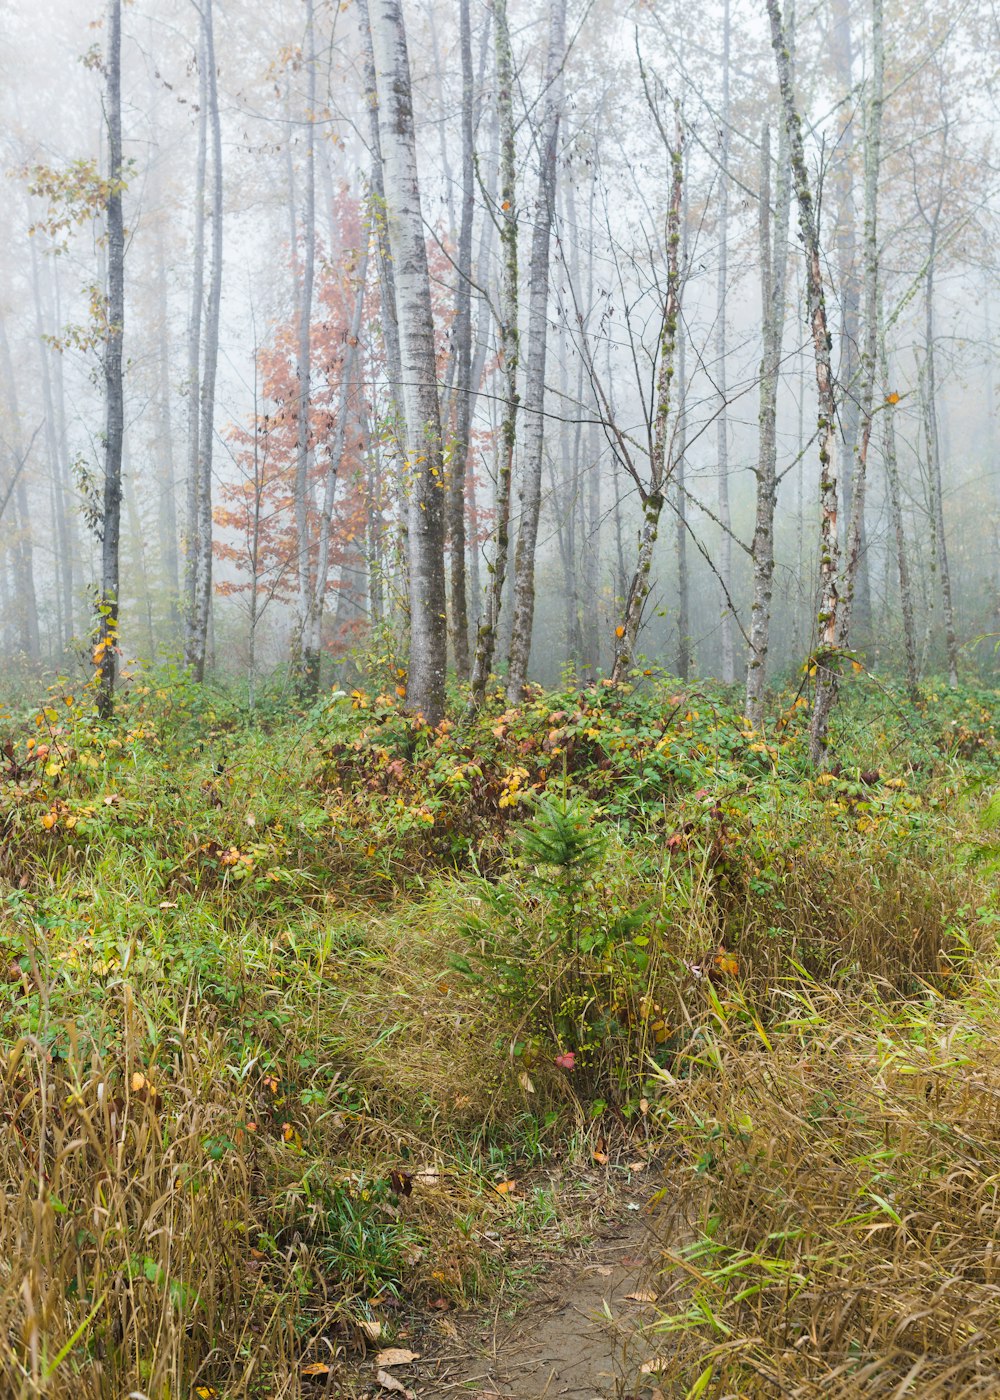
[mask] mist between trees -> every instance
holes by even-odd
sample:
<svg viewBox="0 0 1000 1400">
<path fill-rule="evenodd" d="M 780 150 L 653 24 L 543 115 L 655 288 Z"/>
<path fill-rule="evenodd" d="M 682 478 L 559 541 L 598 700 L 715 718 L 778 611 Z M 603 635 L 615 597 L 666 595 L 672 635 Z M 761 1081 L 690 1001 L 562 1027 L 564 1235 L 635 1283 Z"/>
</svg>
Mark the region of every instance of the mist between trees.
<svg viewBox="0 0 1000 1400">
<path fill-rule="evenodd" d="M 377 657 L 391 666 L 410 707 L 439 720 L 451 671 L 475 707 L 496 675 L 515 704 L 528 681 L 627 679 L 653 665 L 745 686 L 749 718 L 761 723 L 767 681 L 798 671 L 813 701 L 812 756 L 820 759 L 839 676 L 853 663 L 916 685 L 920 675 L 993 674 L 1000 593 L 1000 475 L 996 467 L 996 14 L 989 4 L 837 0 L 796 12 L 795 0 L 719 0 L 696 9 L 672 0 L 274 0 L 264 8 L 234 0 L 16 2 L 3 14 L 6 273 L 0 327 L 0 596 L 7 677 L 84 672 L 110 714 L 122 664 L 181 658 L 198 679 L 220 672 L 257 685 L 280 669 L 304 700 Z"/>
</svg>

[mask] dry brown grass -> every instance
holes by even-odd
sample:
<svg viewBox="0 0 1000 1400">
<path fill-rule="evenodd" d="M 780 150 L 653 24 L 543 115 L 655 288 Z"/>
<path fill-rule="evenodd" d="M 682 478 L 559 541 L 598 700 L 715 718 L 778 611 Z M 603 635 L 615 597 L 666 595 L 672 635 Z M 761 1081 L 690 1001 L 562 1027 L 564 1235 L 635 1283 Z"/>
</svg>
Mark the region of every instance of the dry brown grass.
<svg viewBox="0 0 1000 1400">
<path fill-rule="evenodd" d="M 476 1170 L 471 1149 L 458 1156 L 463 1131 L 488 1108 L 501 1120 L 514 1107 L 509 1082 L 484 1069 L 481 1047 L 501 1032 L 459 988 L 440 991 L 446 931 L 401 939 L 408 922 L 424 916 L 416 904 L 363 930 L 298 930 L 295 946 L 254 943 L 253 929 L 233 930 L 247 960 L 212 975 L 242 989 L 236 1005 L 206 996 L 167 1008 L 155 960 L 87 985 L 85 969 L 71 969 L 55 944 L 4 992 L 22 1005 L 25 1030 L 0 1056 L 0 1394 L 6 1400 L 96 1400 L 133 1394 L 164 1400 L 207 1385 L 227 1397 L 308 1397 L 325 1392 L 304 1368 L 325 1363 L 335 1379 L 377 1321 L 392 1335 L 395 1291 L 416 1299 L 466 1299 L 481 1283 L 478 1236 L 509 1208 Z M 114 1055 L 74 1029 L 75 1014 L 98 998 Z M 267 1038 L 240 1046 L 230 1033 L 236 1016 Z M 272 1033 L 265 1015 L 281 1012 Z"/>
<path fill-rule="evenodd" d="M 919 1004 L 849 1001 L 826 992 L 787 991 L 780 1024 L 756 1027 L 737 997 L 718 1003 L 683 1071 L 664 1082 L 674 1142 L 683 1165 L 670 1169 L 673 1209 L 660 1228 L 673 1245 L 663 1250 L 664 1393 L 681 1395 L 708 1371 L 705 1396 L 966 1397 L 1000 1394 L 1000 986 L 988 979 L 964 1002 L 929 996 Z"/>
</svg>

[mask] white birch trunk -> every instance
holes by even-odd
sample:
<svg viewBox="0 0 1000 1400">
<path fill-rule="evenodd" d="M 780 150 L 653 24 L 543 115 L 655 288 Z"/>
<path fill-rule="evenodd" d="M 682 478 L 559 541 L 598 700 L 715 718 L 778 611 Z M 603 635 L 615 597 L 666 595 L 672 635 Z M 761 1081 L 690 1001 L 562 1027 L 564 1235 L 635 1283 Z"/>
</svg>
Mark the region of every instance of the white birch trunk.
<svg viewBox="0 0 1000 1400">
<path fill-rule="evenodd" d="M 539 131 L 540 168 L 529 265 L 528 294 L 528 346 L 524 394 L 525 427 L 524 456 L 520 504 L 520 520 L 514 563 L 513 627 L 510 646 L 507 697 L 511 704 L 522 703 L 532 641 L 535 601 L 535 558 L 541 503 L 547 345 L 550 244 L 555 205 L 558 136 L 563 102 L 563 72 L 566 54 L 565 30 L 566 0 L 549 0 L 549 36 L 545 71 L 543 115 Z"/>
<path fill-rule="evenodd" d="M 416 155 L 411 79 L 401 0 L 371 0 L 370 14 L 378 103 L 387 232 L 395 279 L 407 452 L 410 642 L 407 705 L 435 725 L 444 715 L 447 651 L 447 631 L 444 559 L 444 487 L 440 412 L 436 374 L 434 328 Z"/>
</svg>

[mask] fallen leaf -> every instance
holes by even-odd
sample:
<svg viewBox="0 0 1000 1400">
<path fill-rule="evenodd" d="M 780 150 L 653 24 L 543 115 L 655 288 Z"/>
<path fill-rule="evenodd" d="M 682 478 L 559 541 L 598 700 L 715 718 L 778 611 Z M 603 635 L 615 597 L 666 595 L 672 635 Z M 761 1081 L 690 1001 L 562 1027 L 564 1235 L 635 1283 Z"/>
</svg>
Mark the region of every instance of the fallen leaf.
<svg viewBox="0 0 1000 1400">
<path fill-rule="evenodd" d="M 566 1051 L 555 1057 L 554 1062 L 558 1067 L 571 1071 L 575 1068 L 575 1052 L 571 1051 Z"/>
<path fill-rule="evenodd" d="M 601 1165 L 607 1165 L 609 1161 L 608 1155 L 605 1152 L 595 1149 L 592 1155 L 594 1161 Z"/>
<path fill-rule="evenodd" d="M 508 1194 L 516 1191 L 517 1186 L 517 1182 L 513 1180 L 509 1180 L 495 1184 L 495 1190 L 500 1194 Z"/>
<path fill-rule="evenodd" d="M 383 1390 L 403 1395 L 408 1400 L 416 1400 L 414 1392 L 408 1389 L 400 1382 L 384 1370 L 378 1370 L 376 1377 L 377 1382 Z"/>
<path fill-rule="evenodd" d="M 370 1342 L 374 1342 L 378 1340 L 382 1333 L 382 1326 L 381 1322 L 375 1319 L 363 1319 L 360 1323 L 361 1329 Z"/>
<path fill-rule="evenodd" d="M 527 1093 L 535 1093 L 533 1082 L 527 1072 L 522 1070 L 518 1077 L 518 1081 L 521 1088 Z"/>
<path fill-rule="evenodd" d="M 658 1295 L 654 1292 L 646 1290 L 639 1290 L 625 1295 L 626 1300 L 642 1303 L 652 1303 L 656 1301 Z"/>
<path fill-rule="evenodd" d="M 713 960 L 714 966 L 721 974 L 733 976 L 738 975 L 739 966 L 737 958 L 722 947 L 720 947 Z"/>
<path fill-rule="evenodd" d="M 316 1362 L 303 1367 L 301 1373 L 302 1377 L 320 1377 L 330 1374 L 331 1368 L 328 1364 L 321 1362 Z"/>
<path fill-rule="evenodd" d="M 634 1162 L 627 1164 L 627 1170 L 631 1172 L 639 1172 L 645 1170 L 649 1164 L 646 1162 L 638 1161 L 640 1162 Z"/>
<path fill-rule="evenodd" d="M 412 1194 L 413 1178 L 409 1173 L 401 1170 L 392 1170 L 390 1173 L 390 1184 L 395 1194 L 407 1197 Z"/>
<path fill-rule="evenodd" d="M 663 1357 L 657 1357 L 649 1360 L 642 1364 L 640 1368 L 640 1374 L 658 1374 L 668 1369 L 670 1362 L 669 1358 Z"/>
<path fill-rule="evenodd" d="M 147 1085 L 146 1077 L 140 1072 L 137 1071 L 132 1073 L 130 1083 L 132 1093 L 138 1093 L 144 1089 Z"/>
<path fill-rule="evenodd" d="M 407 1365 L 419 1359 L 420 1354 L 401 1348 L 386 1348 L 378 1353 L 375 1360 L 377 1366 L 387 1368 L 397 1366 Z"/>
<path fill-rule="evenodd" d="M 644 1116 L 648 1114 L 649 1106 L 649 1100 L 646 1098 L 641 1098 L 639 1102 L 640 1113 Z"/>
</svg>

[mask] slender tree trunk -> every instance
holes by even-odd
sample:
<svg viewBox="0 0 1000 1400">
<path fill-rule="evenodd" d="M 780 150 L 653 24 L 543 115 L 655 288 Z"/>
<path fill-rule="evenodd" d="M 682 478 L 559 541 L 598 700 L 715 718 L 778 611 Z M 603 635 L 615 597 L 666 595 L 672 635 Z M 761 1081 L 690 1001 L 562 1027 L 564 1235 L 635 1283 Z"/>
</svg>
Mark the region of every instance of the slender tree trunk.
<svg viewBox="0 0 1000 1400">
<path fill-rule="evenodd" d="M 581 393 L 581 403 L 591 402 L 590 419 L 586 434 L 586 515 L 583 568 L 583 587 L 585 603 L 582 619 L 583 676 L 592 683 L 597 679 L 600 663 L 600 618 L 598 604 L 600 585 L 601 499 L 601 457 L 600 432 L 593 389 L 581 379 L 585 389 Z M 590 166 L 590 187 L 588 199 L 588 227 L 585 313 L 589 316 L 594 300 L 594 264 L 596 173 L 596 155 Z"/>
<path fill-rule="evenodd" d="M 782 350 L 791 190 L 786 135 L 779 139 L 774 235 L 770 228 L 770 129 L 765 126 L 762 148 L 762 184 L 760 204 L 760 251 L 762 274 L 763 345 L 760 392 L 760 432 L 755 525 L 752 551 L 753 587 L 747 679 L 746 714 L 753 728 L 762 729 L 764 721 L 764 700 L 769 646 L 774 566 L 774 521 L 777 498 L 777 402 Z M 789 8 L 786 4 L 785 32 L 790 33 Z"/>
<path fill-rule="evenodd" d="M 434 726 L 444 715 L 447 654 L 446 592 L 444 562 L 444 496 L 441 427 L 436 372 L 434 327 L 416 156 L 410 69 L 401 0 L 371 0 L 370 13 L 378 99 L 388 241 L 394 268 L 405 410 L 408 481 L 410 646 L 407 705 Z"/>
<path fill-rule="evenodd" d="M 518 318 L 518 234 L 516 200 L 516 157 L 513 106 L 514 65 L 507 16 L 507 0 L 494 0 L 493 7 L 500 156 L 499 161 L 500 225 L 499 352 L 502 381 L 502 414 L 499 435 L 494 537 L 484 616 L 478 627 L 470 704 L 475 708 L 482 703 L 493 666 L 507 573 L 513 469 L 519 399 L 517 382 L 520 354 Z"/>
<path fill-rule="evenodd" d="M 860 381 L 860 320 L 861 286 L 857 265 L 854 158 L 855 140 L 853 53 L 850 0 L 833 0 L 830 30 L 832 57 L 838 92 L 845 95 L 847 116 L 837 147 L 833 178 L 834 240 L 839 292 L 839 381 L 841 388 L 839 407 L 844 523 L 848 526 L 854 514 L 854 473 L 860 445 L 862 385 Z M 859 540 L 854 602 L 858 622 L 867 629 L 870 623 L 870 601 L 865 542 L 864 513 L 859 518 Z"/>
<path fill-rule="evenodd" d="M 948 556 L 943 507 L 943 487 L 936 399 L 937 393 L 934 312 L 934 284 L 937 243 L 937 220 L 935 216 L 925 282 L 925 344 L 921 392 L 923 425 L 927 459 L 932 524 L 937 569 L 939 573 L 945 630 L 946 656 L 950 688 L 958 685 L 958 652 L 951 578 Z"/>
<path fill-rule="evenodd" d="M 688 556 L 687 499 L 685 482 L 687 441 L 686 408 L 687 379 L 686 366 L 687 336 L 681 324 L 678 328 L 677 373 L 678 412 L 675 445 L 674 483 L 675 487 L 675 545 L 677 565 L 677 624 L 678 630 L 676 668 L 678 677 L 685 682 L 689 679 L 692 664 L 691 647 L 690 582 Z M 682 266 L 687 268 L 689 252 L 689 222 L 686 212 L 682 222 Z M 689 168 L 689 156 L 685 155 L 685 179 Z"/>
<path fill-rule="evenodd" d="M 205 311 L 205 333 L 200 394 L 200 417 L 198 440 L 194 620 L 191 661 L 196 680 L 204 679 L 209 638 L 212 595 L 212 480 L 215 398 L 219 343 L 223 258 L 223 190 L 222 147 L 213 26 L 213 0 L 203 0 L 204 50 L 207 78 L 208 120 L 212 151 L 212 261 Z"/>
<path fill-rule="evenodd" d="M 313 454 L 311 423 L 311 334 L 315 265 L 315 195 L 316 173 L 315 129 L 316 79 L 315 26 L 312 0 L 306 0 L 306 26 L 303 50 L 307 86 L 305 123 L 306 145 L 297 359 L 298 400 L 294 500 L 297 542 L 298 629 L 294 660 L 300 696 L 309 702 L 316 697 L 319 687 L 319 651 L 311 648 L 315 594 L 310 526 L 310 472 Z"/>
<path fill-rule="evenodd" d="M 123 371 L 124 299 L 124 260 L 125 246 L 122 203 L 123 169 L 121 109 L 121 0 L 109 0 L 107 25 L 106 82 L 105 107 L 108 141 L 107 247 L 107 335 L 104 352 L 105 402 L 105 447 L 102 534 L 101 587 L 97 602 L 97 638 L 94 654 L 96 671 L 98 711 L 104 719 L 110 717 L 113 710 L 119 638 L 119 553 L 122 492 L 122 460 L 124 421 Z"/>
<path fill-rule="evenodd" d="M 167 275 L 162 218 L 157 224 L 158 340 L 158 397 L 157 410 L 158 432 L 159 497 L 158 526 L 163 580 L 169 595 L 169 617 L 172 629 L 177 624 L 180 581 L 177 524 L 176 488 L 173 449 L 172 395 L 170 377 L 169 313 L 167 299 Z"/>
<path fill-rule="evenodd" d="M 199 558 L 199 524 L 202 319 L 204 295 L 205 233 L 205 207 L 207 172 L 208 121 L 208 66 L 205 48 L 205 30 L 202 22 L 199 33 L 198 56 L 199 82 L 198 135 L 193 202 L 194 218 L 190 317 L 188 327 L 186 390 L 187 400 L 187 459 L 184 588 L 184 663 L 197 672 L 199 651 L 204 659 L 204 644 L 199 642 L 197 597 Z"/>
<path fill-rule="evenodd" d="M 735 650 L 733 620 L 729 601 L 733 596 L 731 515 L 728 448 L 727 375 L 728 344 L 727 329 L 729 189 L 728 168 L 730 145 L 730 64 L 731 30 L 729 0 L 723 0 L 722 37 L 722 86 L 720 120 L 721 134 L 719 155 L 720 183 L 718 222 L 719 232 L 719 258 L 717 276 L 716 343 L 716 363 L 714 375 L 719 401 L 716 421 L 718 470 L 718 511 L 722 529 L 720 542 L 719 567 L 723 588 L 721 622 L 722 678 L 724 683 L 731 684 L 736 680 Z"/>
<path fill-rule="evenodd" d="M 819 647 L 811 669 L 815 669 L 816 685 L 810 728 L 810 753 L 813 763 L 818 765 L 825 749 L 829 717 L 836 695 L 835 661 L 839 597 L 838 487 L 836 449 L 836 408 L 818 229 L 804 150 L 800 119 L 795 102 L 790 58 L 777 0 L 766 0 L 775 54 L 794 186 L 805 253 L 808 320 L 812 334 L 818 399 L 818 424 L 821 501 Z"/>
<path fill-rule="evenodd" d="M 470 666 L 466 566 L 466 498 L 472 406 L 472 273 L 473 227 L 475 209 L 474 130 L 473 126 L 474 82 L 471 33 L 470 0 L 459 0 L 459 19 L 462 78 L 461 131 L 462 185 L 461 219 L 457 253 L 457 284 L 455 330 L 455 427 L 447 479 L 448 534 L 450 549 L 450 591 L 452 642 L 458 679 L 468 680 Z"/>
<path fill-rule="evenodd" d="M 525 382 L 525 438 L 518 538 L 515 551 L 513 621 L 506 695 L 511 704 L 522 703 L 532 641 L 535 601 L 535 556 L 540 513 L 544 428 L 550 246 L 555 207 L 558 139 L 563 97 L 563 73 L 566 51 L 565 34 L 566 0 L 549 0 L 549 37 L 544 83 L 543 116 L 539 132 L 540 168 L 529 267 L 528 292 L 528 347 Z"/>
<path fill-rule="evenodd" d="M 316 570 L 313 596 L 310 609 L 310 633 L 307 640 L 309 654 L 319 657 L 323 615 L 329 578 L 329 557 L 335 496 L 344 454 L 352 391 L 356 386 L 357 365 L 367 281 L 368 256 L 367 247 L 362 255 L 357 274 L 357 288 L 338 389 L 337 407 L 333 435 L 329 447 L 329 456 L 318 533 Z"/>
<path fill-rule="evenodd" d="M 912 584 L 903 518 L 901 492 L 893 415 L 890 404 L 882 415 L 883 433 L 883 452 L 887 482 L 891 523 L 895 539 L 908 693 L 913 701 L 919 700 L 919 678 Z M 879 288 L 879 348 L 881 375 L 884 392 L 887 397 L 892 391 L 889 362 Z"/>
<path fill-rule="evenodd" d="M 861 356 L 858 401 L 860 416 L 853 474 L 853 496 L 848 519 L 841 606 L 838 622 L 838 646 L 849 647 L 853 608 L 858 591 L 863 562 L 864 526 L 868 456 L 871 438 L 875 386 L 878 372 L 879 322 L 879 270 L 877 208 L 881 153 L 881 133 L 883 102 L 884 51 L 882 0 L 871 0 L 873 23 L 873 55 L 864 133 L 864 339 Z"/>
<path fill-rule="evenodd" d="M 666 234 L 667 284 L 661 323 L 659 356 L 648 490 L 643 492 L 643 519 L 636 563 L 626 596 L 623 620 L 616 630 L 617 645 L 611 680 L 618 685 L 625 680 L 632 665 L 642 615 L 650 587 L 649 579 L 662 510 L 673 464 L 670 436 L 673 429 L 671 414 L 671 392 L 675 369 L 681 293 L 680 262 L 681 227 L 684 167 L 681 129 L 678 117 L 675 148 L 670 151 L 672 178 L 671 195 Z"/>
<path fill-rule="evenodd" d="M 369 0 L 356 0 L 359 12 L 362 42 L 365 57 L 364 70 L 365 99 L 369 116 L 368 140 L 371 157 L 370 182 L 370 200 L 376 233 L 375 246 L 381 306 L 381 323 L 390 393 L 389 416 L 392 431 L 398 441 L 402 441 L 402 370 L 394 269 L 390 254 L 386 222 L 386 205 L 375 64 L 369 15 Z"/>
</svg>

